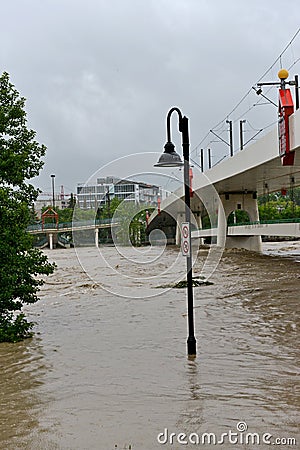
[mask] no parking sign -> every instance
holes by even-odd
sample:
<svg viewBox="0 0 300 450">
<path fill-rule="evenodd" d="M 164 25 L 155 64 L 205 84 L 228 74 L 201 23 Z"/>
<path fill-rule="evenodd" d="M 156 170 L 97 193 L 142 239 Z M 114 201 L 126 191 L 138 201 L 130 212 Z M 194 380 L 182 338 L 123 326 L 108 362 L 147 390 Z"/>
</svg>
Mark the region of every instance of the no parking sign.
<svg viewBox="0 0 300 450">
<path fill-rule="evenodd" d="M 191 253 L 190 252 L 190 225 L 188 222 L 184 222 L 181 226 L 181 248 L 183 256 L 189 257 Z"/>
</svg>

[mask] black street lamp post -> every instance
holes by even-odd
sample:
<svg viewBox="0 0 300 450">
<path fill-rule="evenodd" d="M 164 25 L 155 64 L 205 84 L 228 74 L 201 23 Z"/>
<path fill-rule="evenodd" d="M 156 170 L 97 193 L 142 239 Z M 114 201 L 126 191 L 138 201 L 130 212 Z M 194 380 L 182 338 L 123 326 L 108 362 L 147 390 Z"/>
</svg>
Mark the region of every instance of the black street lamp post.
<svg viewBox="0 0 300 450">
<path fill-rule="evenodd" d="M 184 166 L 184 182 L 185 204 L 185 220 L 190 225 L 191 221 L 190 206 L 190 201 L 189 156 L 189 146 L 190 148 L 189 135 L 188 118 L 182 115 L 181 111 L 176 107 L 172 107 L 168 113 L 167 118 L 167 142 L 164 147 L 164 151 L 155 167 L 173 167 Z M 191 243 L 191 237 L 189 234 L 190 253 L 186 256 L 187 262 L 187 295 L 188 317 L 188 333 L 187 346 L 188 354 L 191 358 L 196 356 L 196 341 L 194 331 L 194 317 L 193 294 L 192 254 Z M 184 160 L 183 164 L 180 156 L 175 151 L 175 147 L 171 140 L 171 133 L 170 122 L 171 116 L 174 111 L 177 112 L 179 119 L 179 130 L 182 136 L 183 160 Z M 192 228 L 189 225 L 189 230 Z"/>
</svg>

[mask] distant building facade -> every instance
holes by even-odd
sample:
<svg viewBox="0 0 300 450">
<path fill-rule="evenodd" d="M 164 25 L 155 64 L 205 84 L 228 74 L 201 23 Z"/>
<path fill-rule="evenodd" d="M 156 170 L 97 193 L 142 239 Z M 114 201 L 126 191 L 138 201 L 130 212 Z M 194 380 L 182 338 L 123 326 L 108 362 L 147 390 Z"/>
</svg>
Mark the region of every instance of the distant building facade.
<svg viewBox="0 0 300 450">
<path fill-rule="evenodd" d="M 129 180 L 125 180 L 114 177 L 107 177 L 103 178 L 98 178 L 95 184 L 91 183 L 87 184 L 78 184 L 76 197 L 77 201 L 77 207 L 84 209 L 97 209 L 97 208 L 105 205 L 108 201 L 114 198 L 121 200 L 135 202 L 135 204 L 143 204 L 156 207 L 159 195 L 160 195 L 160 187 L 155 185 L 138 182 Z"/>
</svg>

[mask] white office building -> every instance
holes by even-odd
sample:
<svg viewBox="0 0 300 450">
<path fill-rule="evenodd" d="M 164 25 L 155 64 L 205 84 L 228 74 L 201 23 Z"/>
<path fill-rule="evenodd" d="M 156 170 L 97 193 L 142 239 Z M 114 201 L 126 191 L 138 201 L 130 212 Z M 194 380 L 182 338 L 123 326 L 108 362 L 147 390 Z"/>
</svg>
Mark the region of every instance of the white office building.
<svg viewBox="0 0 300 450">
<path fill-rule="evenodd" d="M 114 198 L 121 200 L 134 202 L 137 204 L 143 204 L 151 206 L 157 206 L 157 201 L 160 194 L 160 187 L 155 185 L 112 177 L 107 177 L 105 178 L 98 178 L 96 183 L 82 184 L 77 184 L 77 207 L 84 209 L 96 209 L 106 204 L 108 200 L 112 200 Z"/>
</svg>

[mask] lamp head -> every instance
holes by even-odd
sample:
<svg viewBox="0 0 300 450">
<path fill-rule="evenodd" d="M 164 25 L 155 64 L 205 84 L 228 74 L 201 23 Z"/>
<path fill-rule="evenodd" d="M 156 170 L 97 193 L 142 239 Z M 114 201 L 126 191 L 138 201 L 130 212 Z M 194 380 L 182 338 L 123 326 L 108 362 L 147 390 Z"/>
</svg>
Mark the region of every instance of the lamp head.
<svg viewBox="0 0 300 450">
<path fill-rule="evenodd" d="M 175 153 L 175 147 L 173 143 L 169 141 L 165 144 L 164 148 L 164 152 L 160 157 L 158 161 L 154 166 L 157 167 L 179 167 L 183 166 L 183 163 L 180 157 L 176 151 Z"/>
</svg>

